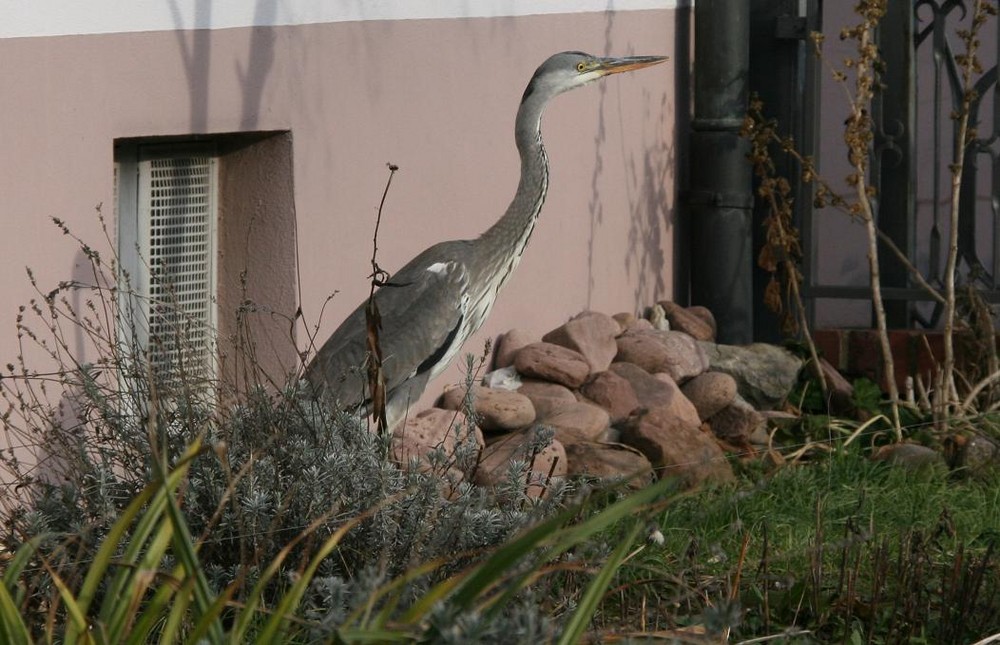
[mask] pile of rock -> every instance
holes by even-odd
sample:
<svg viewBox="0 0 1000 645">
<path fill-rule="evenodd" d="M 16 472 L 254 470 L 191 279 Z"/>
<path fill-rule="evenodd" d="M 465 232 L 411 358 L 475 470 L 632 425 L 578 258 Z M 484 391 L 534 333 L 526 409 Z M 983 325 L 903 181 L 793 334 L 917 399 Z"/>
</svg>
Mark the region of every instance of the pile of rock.
<svg viewBox="0 0 1000 645">
<path fill-rule="evenodd" d="M 737 347 L 715 344 L 715 320 L 707 309 L 662 302 L 652 308 L 648 319 L 586 311 L 539 338 L 518 328 L 502 334 L 495 348 L 493 369 L 471 393 L 475 425 L 466 420 L 468 392 L 458 386 L 445 392 L 435 407 L 411 417 L 394 432 L 393 455 L 398 463 L 430 469 L 429 454 L 454 451 L 461 433 L 470 433 L 482 452 L 466 469 L 451 467 L 446 476 L 453 484 L 464 479 L 486 486 L 496 485 L 509 476 L 511 460 L 521 460 L 531 468 L 524 482 L 529 495 L 542 495 L 553 478 L 577 475 L 624 479 L 633 487 L 643 486 L 655 476 L 674 476 L 687 486 L 732 480 L 734 476 L 725 452 L 753 453 L 755 447 L 767 443 L 769 417 L 780 421 L 782 413 L 768 412 L 784 400 L 798 378 L 801 361 L 782 348 L 764 344 Z M 542 449 L 532 438 L 538 425 L 553 430 L 554 439 Z"/>
</svg>

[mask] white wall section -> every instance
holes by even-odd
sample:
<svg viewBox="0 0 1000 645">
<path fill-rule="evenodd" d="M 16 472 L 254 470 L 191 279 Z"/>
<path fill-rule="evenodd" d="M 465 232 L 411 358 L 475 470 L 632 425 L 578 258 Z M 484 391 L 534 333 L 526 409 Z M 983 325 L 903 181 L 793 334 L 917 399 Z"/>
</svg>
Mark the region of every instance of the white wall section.
<svg viewBox="0 0 1000 645">
<path fill-rule="evenodd" d="M 570 13 L 672 9 L 692 5 L 694 0 L 255 0 L 130 0 L 90 0 L 86 2 L 72 2 L 68 0 L 0 0 L 0 38 L 119 33 L 187 29 L 219 29 L 254 26 L 298 25 L 355 21 L 478 18 Z"/>
</svg>

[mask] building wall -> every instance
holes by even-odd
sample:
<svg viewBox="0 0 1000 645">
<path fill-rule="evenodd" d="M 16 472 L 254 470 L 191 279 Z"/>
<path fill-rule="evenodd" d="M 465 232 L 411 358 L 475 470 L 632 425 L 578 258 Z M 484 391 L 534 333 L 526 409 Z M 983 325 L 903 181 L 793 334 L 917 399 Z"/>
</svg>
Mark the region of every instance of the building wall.
<svg viewBox="0 0 1000 645">
<path fill-rule="evenodd" d="M 297 281 L 283 286 L 282 315 L 291 316 L 300 305 L 304 316 L 296 341 L 304 348 L 311 333 L 321 342 L 367 293 L 375 214 L 392 162 L 400 167 L 388 195 L 379 238 L 378 263 L 391 272 L 423 248 L 441 239 L 475 237 L 504 211 L 517 183 L 518 161 L 512 138 L 513 117 L 524 85 L 537 65 L 551 53 L 572 48 L 598 54 L 668 54 L 668 65 L 615 78 L 556 99 L 542 125 L 552 167 L 550 193 L 530 247 L 483 330 L 465 348 L 479 353 L 485 340 L 515 325 L 542 333 L 581 310 L 632 311 L 673 294 L 673 251 L 678 177 L 688 96 L 689 13 L 682 0 L 448 2 L 405 0 L 357 3 L 258 2 L 251 8 L 208 2 L 136 2 L 125 16 L 109 1 L 88 4 L 85 11 L 51 0 L 30 4 L 3 2 L 0 35 L 0 136 L 4 153 L 0 158 L 0 363 L 12 361 L 19 351 L 13 327 L 18 306 L 33 296 L 22 269 L 31 266 L 44 290 L 62 280 L 87 278 L 77 247 L 48 221 L 57 216 L 86 241 L 102 248 L 96 205 L 112 220 L 114 140 L 124 138 L 261 131 L 290 133 Z M 290 275 L 283 254 L 276 273 L 260 260 L 248 265 L 246 280 L 252 285 Z M 431 390 L 461 376 L 452 368 Z"/>
</svg>

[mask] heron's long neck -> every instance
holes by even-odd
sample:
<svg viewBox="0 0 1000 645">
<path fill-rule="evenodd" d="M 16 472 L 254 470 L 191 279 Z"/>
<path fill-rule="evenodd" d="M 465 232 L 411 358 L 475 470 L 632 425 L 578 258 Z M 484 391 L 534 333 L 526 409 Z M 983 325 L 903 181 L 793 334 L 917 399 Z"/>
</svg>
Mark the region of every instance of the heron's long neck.
<svg viewBox="0 0 1000 645">
<path fill-rule="evenodd" d="M 549 177 L 547 156 L 541 138 L 540 121 L 545 102 L 542 98 L 528 97 L 521 105 L 515 122 L 515 140 L 520 155 L 521 173 L 517 191 L 505 214 L 476 241 L 483 263 L 479 268 L 483 273 L 484 282 L 489 282 L 494 293 L 501 288 L 518 264 L 533 230 L 547 193 Z"/>
</svg>

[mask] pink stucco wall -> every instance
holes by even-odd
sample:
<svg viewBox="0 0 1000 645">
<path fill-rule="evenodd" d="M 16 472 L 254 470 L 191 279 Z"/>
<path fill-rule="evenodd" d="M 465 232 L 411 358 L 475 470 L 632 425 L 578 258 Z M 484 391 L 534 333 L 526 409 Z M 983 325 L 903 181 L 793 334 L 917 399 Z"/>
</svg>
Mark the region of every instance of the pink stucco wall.
<svg viewBox="0 0 1000 645">
<path fill-rule="evenodd" d="M 294 201 L 300 284 L 292 284 L 309 326 L 318 325 L 321 341 L 366 294 L 374 217 L 390 161 L 402 168 L 394 180 L 383 217 L 378 261 L 390 272 L 433 241 L 477 235 L 502 213 L 517 184 L 518 164 L 512 137 L 513 118 L 523 87 L 537 64 L 553 52 L 575 48 L 597 54 L 669 54 L 670 64 L 615 78 L 556 99 L 542 124 L 552 166 L 549 197 L 527 254 L 481 333 L 466 348 L 477 353 L 484 340 L 516 325 L 542 333 L 584 308 L 633 311 L 673 293 L 673 239 L 679 149 L 675 115 L 686 113 L 687 94 L 676 66 L 688 64 L 677 43 L 687 43 L 687 9 L 472 19 L 347 22 L 315 25 L 0 39 L 0 208 L 0 364 L 17 355 L 14 325 L 17 305 L 32 297 L 22 268 L 32 266 L 43 286 L 80 276 L 76 247 L 49 224 L 50 215 L 64 219 L 82 238 L 100 245 L 94 207 L 100 203 L 111 219 L 113 142 L 116 138 L 289 129 L 293 139 Z M 296 258 L 276 254 L 264 261 L 284 268 Z M 460 378 L 455 368 L 429 389 Z M 321 306 L 332 292 L 338 291 L 319 319 Z"/>
</svg>

